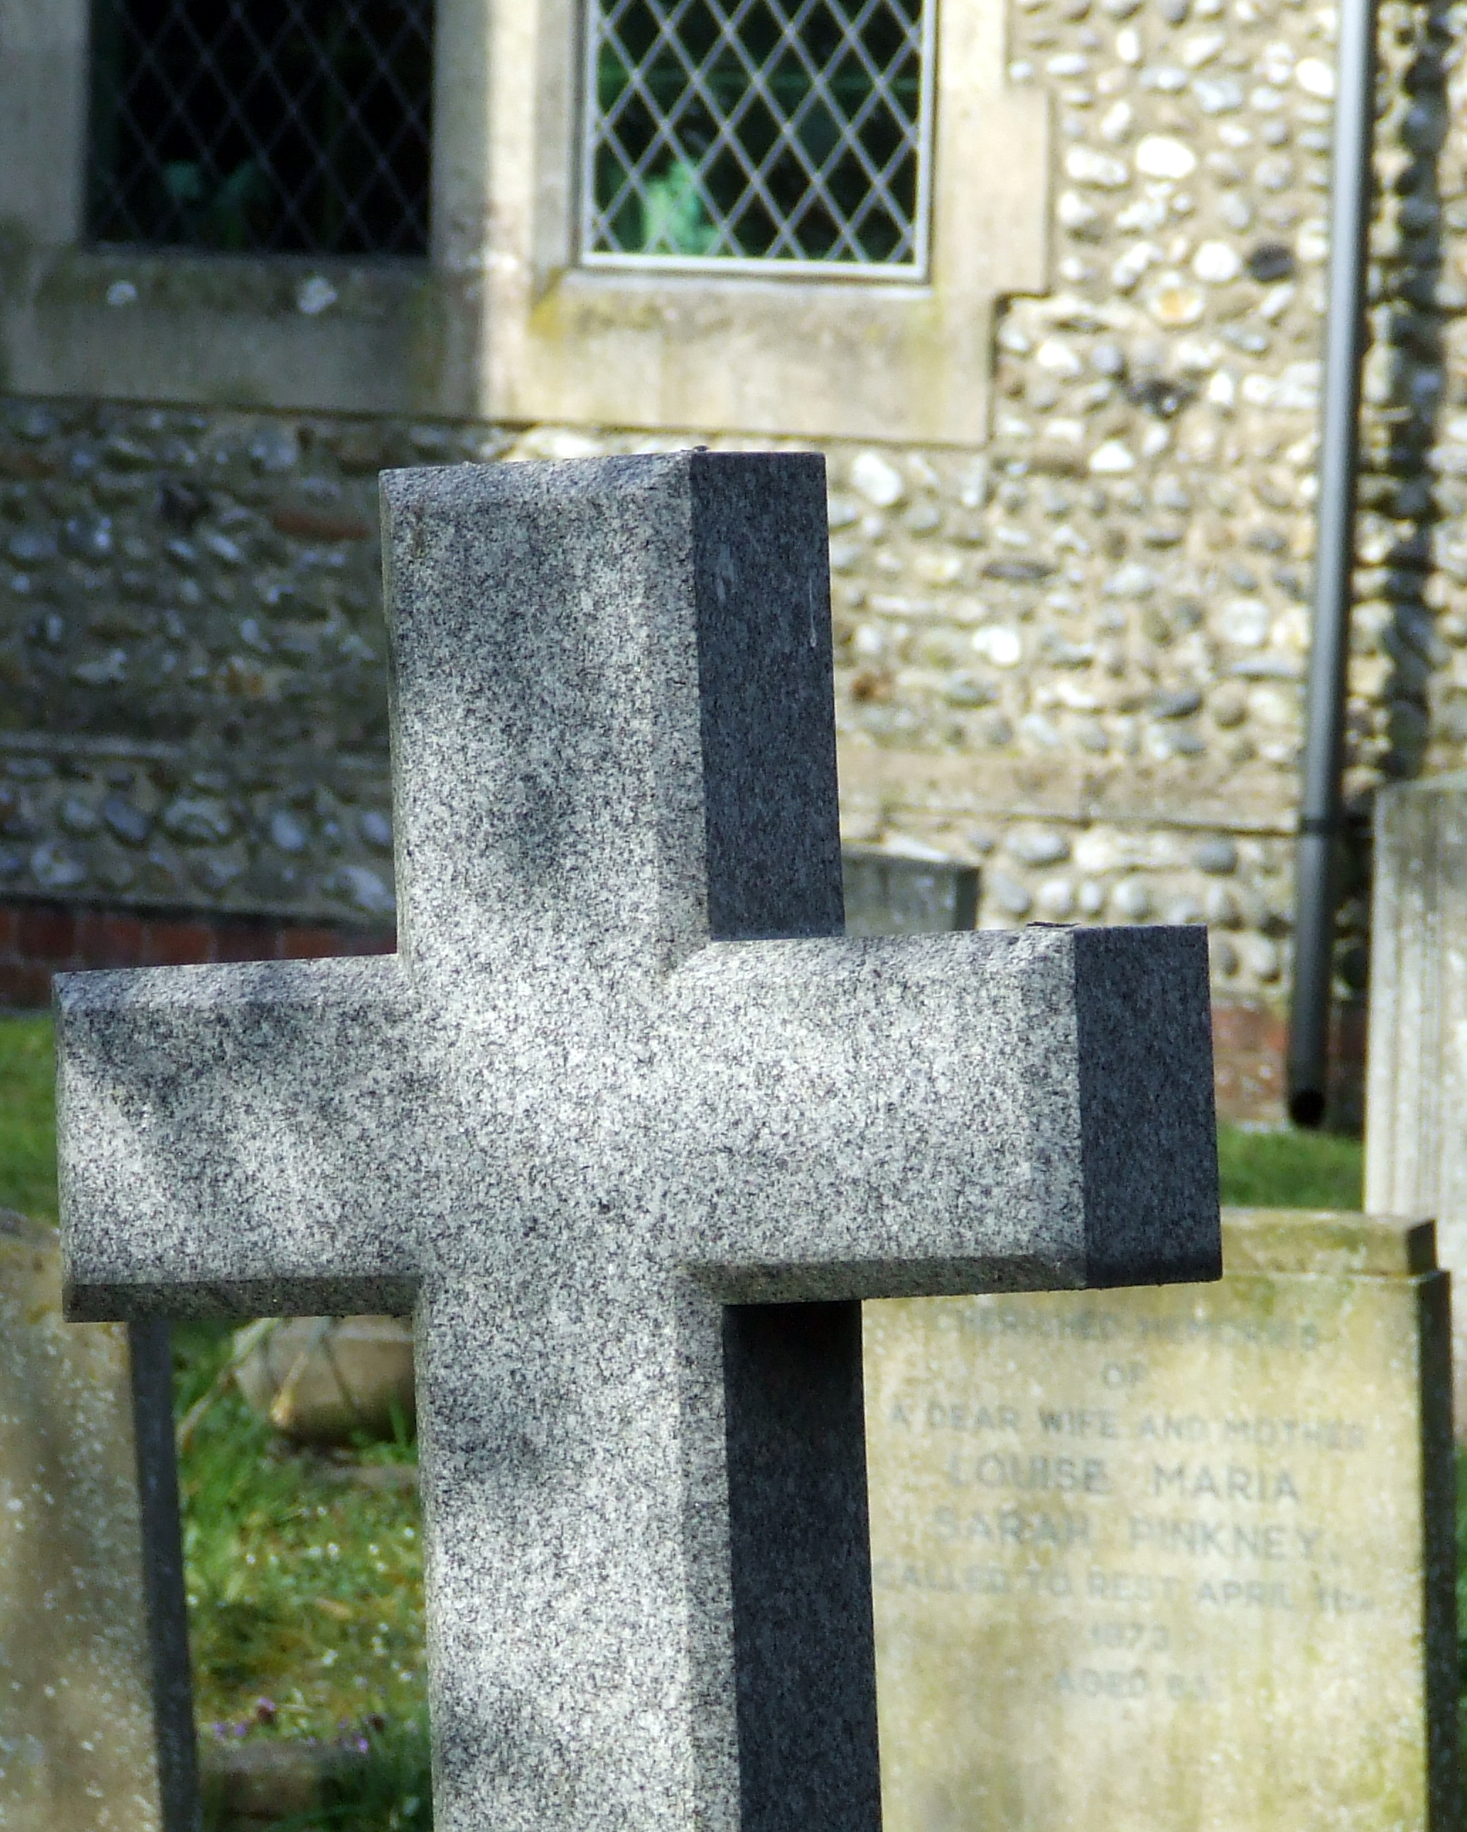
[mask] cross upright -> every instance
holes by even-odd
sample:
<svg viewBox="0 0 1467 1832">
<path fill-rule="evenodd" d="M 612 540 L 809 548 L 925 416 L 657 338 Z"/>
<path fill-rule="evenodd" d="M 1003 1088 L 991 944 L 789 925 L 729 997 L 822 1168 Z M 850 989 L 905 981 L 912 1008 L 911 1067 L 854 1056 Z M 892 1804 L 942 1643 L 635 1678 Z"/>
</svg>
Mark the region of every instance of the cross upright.
<svg viewBox="0 0 1467 1832">
<path fill-rule="evenodd" d="M 400 930 L 395 957 L 73 975 L 57 981 L 62 1198 L 70 1316 L 81 1318 L 416 1312 L 436 1825 L 444 1832 L 878 1832 L 879 1800 L 862 1404 L 860 1299 L 1217 1277 L 1219 1262 L 1205 934 L 1197 930 L 1028 930 L 857 941 L 842 937 L 823 461 L 811 456 L 689 454 L 390 473 L 383 478 Z"/>
</svg>

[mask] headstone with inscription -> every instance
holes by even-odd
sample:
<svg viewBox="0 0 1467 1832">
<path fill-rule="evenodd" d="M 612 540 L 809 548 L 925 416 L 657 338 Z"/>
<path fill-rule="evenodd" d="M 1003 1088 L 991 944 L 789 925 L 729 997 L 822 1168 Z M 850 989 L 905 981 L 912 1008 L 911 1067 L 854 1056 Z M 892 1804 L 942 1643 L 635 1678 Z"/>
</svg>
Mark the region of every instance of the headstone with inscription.
<svg viewBox="0 0 1467 1832">
<path fill-rule="evenodd" d="M 1281 1826 L 1446 1832 L 1457 1825 L 1457 1672 L 1447 1278 L 1436 1270 L 1431 1225 L 1308 1213 L 1224 1211 L 1224 1281 L 1202 1288 L 874 1303 L 866 1311 L 866 1393 L 885 1832 L 1142 1832 L 1277 1832 Z"/>
<path fill-rule="evenodd" d="M 62 1196 L 75 1315 L 415 1313 L 438 1832 L 876 1831 L 879 1803 L 858 1301 L 872 1296 L 1217 1276 L 1218 1253 L 1205 938 L 1198 930 L 1037 931 L 852 941 L 842 937 L 823 465 L 817 458 L 690 453 L 565 465 L 456 467 L 384 478 L 401 951 L 394 957 L 75 976 L 58 981 Z"/>
<path fill-rule="evenodd" d="M 1376 797 L 1366 1113 L 1365 1204 L 1371 1212 L 1434 1217 L 1441 1265 L 1454 1275 L 1460 1294 L 1467 1285 L 1467 772 L 1382 788 Z M 1454 1308 L 1455 1419 L 1458 1436 L 1467 1435 L 1467 1301 L 1460 1297 Z"/>
<path fill-rule="evenodd" d="M 55 1233 L 0 1210 L 0 1828 L 5 1832 L 194 1832 L 198 1810 L 179 1554 L 166 1333 L 153 1325 L 75 1327 L 62 1321 L 60 1252 Z"/>
</svg>

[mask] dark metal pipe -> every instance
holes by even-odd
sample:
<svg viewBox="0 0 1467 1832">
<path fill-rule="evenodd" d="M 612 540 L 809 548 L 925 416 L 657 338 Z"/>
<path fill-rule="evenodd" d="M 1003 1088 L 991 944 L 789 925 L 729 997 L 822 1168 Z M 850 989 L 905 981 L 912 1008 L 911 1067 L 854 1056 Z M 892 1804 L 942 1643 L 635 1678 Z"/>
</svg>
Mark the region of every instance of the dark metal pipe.
<svg viewBox="0 0 1467 1832">
<path fill-rule="evenodd" d="M 1344 0 L 1340 10 L 1330 223 L 1329 296 L 1325 355 L 1313 624 L 1308 673 L 1302 791 L 1296 861 L 1295 944 L 1288 1064 L 1288 1113 L 1297 1124 L 1316 1128 L 1325 1120 L 1334 932 L 1335 856 L 1341 827 L 1343 750 L 1354 551 L 1361 366 L 1363 361 L 1376 73 L 1376 0 Z"/>
</svg>

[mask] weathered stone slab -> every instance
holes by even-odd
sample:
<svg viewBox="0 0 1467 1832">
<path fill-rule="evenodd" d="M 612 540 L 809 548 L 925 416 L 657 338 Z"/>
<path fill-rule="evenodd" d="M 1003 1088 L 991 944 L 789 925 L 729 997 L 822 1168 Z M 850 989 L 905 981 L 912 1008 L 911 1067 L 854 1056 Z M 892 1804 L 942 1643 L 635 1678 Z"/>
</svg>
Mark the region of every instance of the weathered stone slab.
<svg viewBox="0 0 1467 1832">
<path fill-rule="evenodd" d="M 205 1743 L 202 1752 L 202 1793 L 212 1824 L 224 1832 L 263 1832 L 284 1822 L 306 1824 L 325 1808 L 328 1785 L 364 1768 L 369 1758 L 350 1748 L 263 1741 L 237 1744 Z"/>
<path fill-rule="evenodd" d="M 846 934 L 856 936 L 911 934 L 973 929 L 976 921 L 979 893 L 979 873 L 976 867 L 907 857 L 873 849 L 848 847 L 842 853 Z"/>
<path fill-rule="evenodd" d="M 175 1548 L 177 1501 L 165 1479 L 138 1484 L 138 1427 L 147 1435 L 152 1342 L 142 1326 L 141 1366 L 130 1366 L 128 1329 L 105 1324 L 80 1327 L 62 1322 L 60 1256 L 54 1234 L 0 1211 L 0 1828 L 7 1832 L 182 1832 L 194 1822 L 192 1737 L 185 1658 L 180 1699 L 171 1602 L 181 1612 L 176 1563 L 165 1543 L 157 1559 L 145 1543 L 145 1523 L 157 1496 L 170 1503 Z"/>
<path fill-rule="evenodd" d="M 235 1355 L 244 1355 L 235 1371 L 235 1382 L 252 1410 L 297 1442 L 347 1446 L 359 1433 L 389 1439 L 399 1425 L 409 1429 L 415 1422 L 416 1403 L 411 1322 L 401 1317 L 368 1315 L 342 1318 L 311 1317 L 255 1324 L 236 1334 Z"/>
<path fill-rule="evenodd" d="M 1431 1225 L 1322 1214 L 1225 1211 L 1223 1282 L 1185 1289 L 886 1302 L 866 1307 L 866 1369 L 884 1831 L 1112 1832 L 1155 1825 L 1172 1832 L 1275 1832 L 1285 1825 L 1373 1832 L 1457 1825 L 1457 1675 L 1446 1277 L 1435 1268 Z"/>
<path fill-rule="evenodd" d="M 1440 1261 L 1461 1286 L 1467 1282 L 1467 772 L 1384 789 L 1376 799 L 1368 1062 L 1366 1098 L 1365 1206 L 1371 1212 L 1435 1217 Z M 1459 1302 L 1454 1313 L 1455 1420 L 1459 1435 L 1467 1430 L 1467 1302 Z"/>
</svg>

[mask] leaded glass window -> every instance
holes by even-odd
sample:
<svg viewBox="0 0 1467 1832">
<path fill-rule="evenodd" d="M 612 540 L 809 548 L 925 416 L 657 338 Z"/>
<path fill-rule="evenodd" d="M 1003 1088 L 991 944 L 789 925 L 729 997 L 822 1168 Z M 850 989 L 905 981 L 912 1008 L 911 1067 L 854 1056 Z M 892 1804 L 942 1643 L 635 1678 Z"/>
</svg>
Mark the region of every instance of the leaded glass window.
<svg viewBox="0 0 1467 1832">
<path fill-rule="evenodd" d="M 581 257 L 590 264 L 801 270 L 910 279 L 926 271 L 932 101 L 932 16 L 937 0 L 588 0 Z"/>
<path fill-rule="evenodd" d="M 94 0 L 89 212 L 91 233 L 97 241 L 277 252 L 423 255 L 428 246 L 433 0 Z"/>
</svg>

